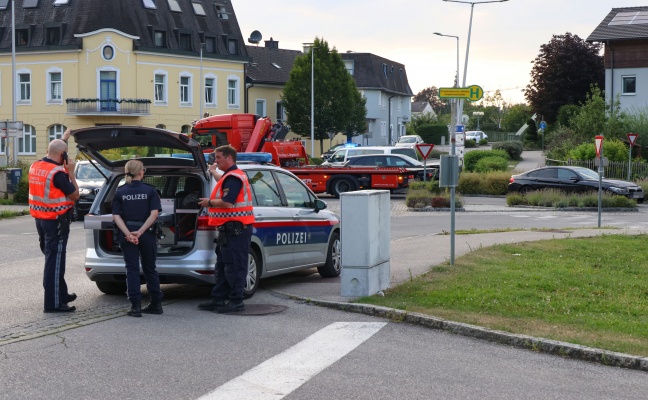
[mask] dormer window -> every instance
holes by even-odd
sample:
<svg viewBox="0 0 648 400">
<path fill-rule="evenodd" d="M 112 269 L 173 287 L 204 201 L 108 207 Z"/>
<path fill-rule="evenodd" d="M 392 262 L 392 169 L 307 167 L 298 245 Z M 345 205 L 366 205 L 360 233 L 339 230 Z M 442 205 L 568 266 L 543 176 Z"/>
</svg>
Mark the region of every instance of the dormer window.
<svg viewBox="0 0 648 400">
<path fill-rule="evenodd" d="M 194 1 L 192 1 L 192 5 L 194 10 L 194 13 L 197 15 L 205 16 L 206 14 L 202 4 L 198 2 Z"/>
<path fill-rule="evenodd" d="M 155 0 L 143 0 L 143 6 L 148 9 L 156 9 L 156 7 Z"/>
<path fill-rule="evenodd" d="M 46 28 L 46 45 L 60 45 L 61 41 L 61 27 L 48 27 L 50 28 Z"/>
<path fill-rule="evenodd" d="M 154 43 L 156 47 L 167 47 L 166 31 L 157 30 L 155 31 L 154 32 Z"/>
<path fill-rule="evenodd" d="M 214 6 L 216 10 L 218 18 L 225 20 L 228 20 L 229 18 L 229 14 L 226 10 L 224 6 L 225 5 L 215 4 L 214 5 Z"/>
<path fill-rule="evenodd" d="M 386 64 L 384 63 L 382 64 L 383 74 L 385 78 L 387 78 L 388 72 L 388 68 Z"/>
<path fill-rule="evenodd" d="M 235 39 L 228 39 L 227 43 L 228 45 L 228 50 L 229 54 L 235 55 L 238 54 L 238 41 Z"/>
<path fill-rule="evenodd" d="M 23 8 L 37 8 L 39 0 L 24 0 L 23 3 Z"/>
<path fill-rule="evenodd" d="M 168 0 L 169 7 L 171 11 L 177 12 L 181 12 L 182 11 L 178 2 L 178 0 Z"/>
<path fill-rule="evenodd" d="M 216 43 L 216 39 L 217 38 L 213 37 L 206 36 L 204 40 L 205 46 L 205 51 L 208 53 L 216 53 L 217 51 Z"/>
<path fill-rule="evenodd" d="M 20 47 L 24 47 L 29 45 L 29 30 L 27 29 L 17 29 L 16 28 L 15 33 L 16 46 Z"/>
<path fill-rule="evenodd" d="M 192 49 L 192 38 L 191 34 L 188 34 L 183 33 L 179 34 L 179 45 L 181 50 L 186 51 L 191 51 Z"/>
</svg>

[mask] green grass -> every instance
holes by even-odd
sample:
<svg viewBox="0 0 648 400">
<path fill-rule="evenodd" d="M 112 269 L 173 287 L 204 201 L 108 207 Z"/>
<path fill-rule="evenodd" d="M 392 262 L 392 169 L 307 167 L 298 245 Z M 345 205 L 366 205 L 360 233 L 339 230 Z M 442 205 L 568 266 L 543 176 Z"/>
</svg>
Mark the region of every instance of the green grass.
<svg viewBox="0 0 648 400">
<path fill-rule="evenodd" d="M 29 215 L 29 211 L 26 210 L 22 211 L 1 210 L 0 210 L 0 219 L 5 219 L 17 217 L 27 215 Z"/>
<path fill-rule="evenodd" d="M 438 265 L 426 274 L 386 291 L 384 297 L 377 296 L 359 299 L 360 303 L 368 303 L 432 315 L 450 320 L 474 324 L 494 329 L 564 341 L 642 356 L 648 356 L 648 253 L 643 250 L 648 236 L 608 235 L 590 238 L 576 238 L 502 245 L 479 249 L 455 260 L 455 265 Z"/>
</svg>

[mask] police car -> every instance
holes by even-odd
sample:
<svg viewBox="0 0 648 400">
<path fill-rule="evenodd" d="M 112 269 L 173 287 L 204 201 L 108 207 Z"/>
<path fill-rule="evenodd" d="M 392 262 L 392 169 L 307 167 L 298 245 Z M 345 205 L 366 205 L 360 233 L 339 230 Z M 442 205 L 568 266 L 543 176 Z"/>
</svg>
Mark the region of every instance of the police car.
<svg viewBox="0 0 648 400">
<path fill-rule="evenodd" d="M 192 196 L 208 197 L 215 184 L 208 172 L 205 158 L 199 143 L 185 135 L 154 128 L 127 126 L 98 126 L 72 131 L 79 150 L 112 173 L 99 191 L 84 220 L 86 239 L 85 270 L 88 277 L 106 294 L 122 294 L 126 291 L 125 266 L 112 220 L 111 205 L 116 189 L 124 183 L 124 167 L 129 158 L 139 158 L 147 169 L 143 182 L 155 186 L 161 198 L 162 209 L 154 228 L 158 236 L 157 270 L 162 283 L 210 284 L 214 282 L 216 228 L 209 226 L 206 211 L 187 199 Z M 322 277 L 337 277 L 340 273 L 340 225 L 338 216 L 326 209 L 327 205 L 290 172 L 274 165 L 251 163 L 238 163 L 239 167 L 247 174 L 252 188 L 255 219 L 245 292 L 247 298 L 258 289 L 259 279 L 308 268 L 316 268 Z"/>
</svg>

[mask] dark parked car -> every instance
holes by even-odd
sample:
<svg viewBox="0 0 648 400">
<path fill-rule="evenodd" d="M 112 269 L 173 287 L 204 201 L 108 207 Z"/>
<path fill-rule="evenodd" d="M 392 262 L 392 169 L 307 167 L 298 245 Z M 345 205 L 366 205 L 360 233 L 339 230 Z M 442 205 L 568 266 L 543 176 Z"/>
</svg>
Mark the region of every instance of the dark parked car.
<svg viewBox="0 0 648 400">
<path fill-rule="evenodd" d="M 438 163 L 432 163 L 428 162 L 426 166 L 421 162 L 408 156 L 399 154 L 369 154 L 363 155 L 349 157 L 345 165 L 346 166 L 364 166 L 387 167 L 399 167 L 404 168 L 416 174 L 414 180 L 423 180 L 425 170 L 427 169 L 427 176 L 426 180 L 438 179 Z"/>
<path fill-rule="evenodd" d="M 323 153 L 321 155 L 322 160 L 326 161 L 330 158 L 333 153 L 339 149 L 345 147 L 357 147 L 361 145 L 354 143 L 340 143 L 333 146 L 329 149 Z"/>
<path fill-rule="evenodd" d="M 510 192 L 526 193 L 530 191 L 544 189 L 556 189 L 567 192 L 574 193 L 582 193 L 598 191 L 599 179 L 598 173 L 583 167 L 560 166 L 538 168 L 521 174 L 511 176 L 509 183 L 508 190 Z M 602 183 L 603 190 L 612 194 L 621 195 L 631 199 L 635 199 L 638 203 L 642 203 L 644 198 L 644 193 L 641 186 L 629 181 L 603 178 Z"/>
</svg>

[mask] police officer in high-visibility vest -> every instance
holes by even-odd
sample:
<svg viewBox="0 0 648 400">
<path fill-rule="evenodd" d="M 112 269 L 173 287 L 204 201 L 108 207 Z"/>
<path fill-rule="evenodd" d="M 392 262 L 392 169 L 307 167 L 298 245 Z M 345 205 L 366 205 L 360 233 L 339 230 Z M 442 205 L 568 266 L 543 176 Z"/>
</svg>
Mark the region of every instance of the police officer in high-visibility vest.
<svg viewBox="0 0 648 400">
<path fill-rule="evenodd" d="M 209 171 L 218 182 L 210 198 L 201 198 L 199 204 L 203 207 L 208 207 L 209 225 L 218 227 L 218 234 L 216 250 L 217 259 L 215 271 L 215 285 L 212 290 L 212 300 L 198 305 L 198 309 L 227 313 L 240 311 L 244 309 L 243 299 L 248 270 L 248 258 L 253 228 L 254 218 L 252 202 L 252 191 L 245 173 L 236 166 L 237 151 L 232 147 L 226 144 L 215 149 L 215 163 L 210 166 Z M 220 175 L 216 170 L 217 166 L 224 173 Z"/>
<path fill-rule="evenodd" d="M 154 186 L 142 182 L 146 170 L 140 160 L 130 160 L 125 164 L 126 183 L 116 191 L 112 204 L 113 220 L 119 230 L 119 243 L 122 250 L 127 272 L 127 293 L 132 307 L 126 314 L 133 317 L 141 317 L 142 313 L 153 314 L 162 314 L 162 295 L 159 278 L 156 268 L 157 244 L 157 238 L 153 228 L 161 208 L 160 198 Z M 143 273 L 151 300 L 145 308 L 141 308 L 140 254 Z"/>
<path fill-rule="evenodd" d="M 44 292 L 44 312 L 74 312 L 76 308 L 67 304 L 77 299 L 76 293 L 68 293 L 67 285 L 64 277 L 66 265 L 66 248 L 73 216 L 74 203 L 79 197 L 79 192 L 74 173 L 74 162 L 67 158 L 68 146 L 66 142 L 70 135 L 70 130 L 66 130 L 62 138 L 53 140 L 49 144 L 46 157 L 32 164 L 29 171 L 29 205 L 30 213 L 35 219 L 41 251 L 45 256 L 44 276 L 43 280 Z"/>
</svg>

